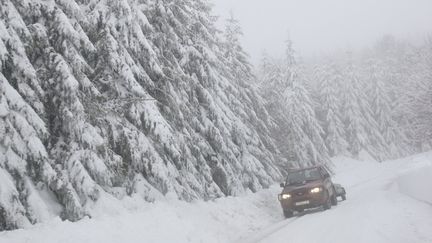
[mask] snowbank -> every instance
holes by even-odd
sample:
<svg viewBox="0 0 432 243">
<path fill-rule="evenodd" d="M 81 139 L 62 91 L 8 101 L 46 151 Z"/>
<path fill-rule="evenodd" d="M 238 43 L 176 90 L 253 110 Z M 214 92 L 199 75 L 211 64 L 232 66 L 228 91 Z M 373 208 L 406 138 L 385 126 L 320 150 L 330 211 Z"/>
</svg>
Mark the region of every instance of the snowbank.
<svg viewBox="0 0 432 243">
<path fill-rule="evenodd" d="M 231 242 L 241 235 L 246 235 L 283 219 L 281 213 L 279 204 L 276 196 L 280 189 L 276 186 L 255 194 L 249 193 L 243 196 L 223 198 L 208 202 L 200 201 L 193 203 L 187 203 L 182 201 L 170 200 L 148 203 L 137 208 L 137 204 L 132 200 L 126 203 L 125 212 L 119 209 L 111 211 L 112 215 L 108 216 L 99 215 L 95 218 L 82 220 L 76 223 L 68 222 L 62 222 L 58 219 L 42 224 L 35 225 L 25 229 L 0 233 L 0 243 L 20 243 L 24 242 L 41 243 L 53 243 L 100 242 L 107 243 L 130 242 L 204 242 L 208 243 L 217 242 Z M 109 202 L 102 200 L 102 208 L 112 208 Z"/>
<path fill-rule="evenodd" d="M 420 201 L 426 202 L 432 205 L 432 166 L 421 167 L 410 172 L 405 173 L 399 176 L 396 181 L 400 191 L 401 192 L 407 195 Z"/>
</svg>

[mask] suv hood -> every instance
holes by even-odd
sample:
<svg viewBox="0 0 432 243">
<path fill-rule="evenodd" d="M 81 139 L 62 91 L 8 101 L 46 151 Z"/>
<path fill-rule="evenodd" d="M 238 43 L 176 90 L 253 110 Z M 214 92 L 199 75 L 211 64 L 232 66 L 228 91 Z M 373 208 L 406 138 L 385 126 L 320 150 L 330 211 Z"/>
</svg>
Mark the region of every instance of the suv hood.
<svg viewBox="0 0 432 243">
<path fill-rule="evenodd" d="M 282 192 L 283 193 L 289 193 L 295 190 L 304 189 L 311 189 L 315 187 L 318 187 L 323 186 L 323 181 L 321 180 L 315 180 L 317 181 L 312 181 L 308 182 L 305 184 L 291 185 L 285 186 Z"/>
</svg>

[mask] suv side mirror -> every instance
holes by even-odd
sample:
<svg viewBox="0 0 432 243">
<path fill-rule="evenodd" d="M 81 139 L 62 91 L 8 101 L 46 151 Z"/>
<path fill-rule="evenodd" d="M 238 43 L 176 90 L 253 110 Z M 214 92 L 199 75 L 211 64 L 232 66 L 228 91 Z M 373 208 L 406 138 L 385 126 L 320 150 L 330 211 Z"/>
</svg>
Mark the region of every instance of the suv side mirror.
<svg viewBox="0 0 432 243">
<path fill-rule="evenodd" d="M 285 187 L 285 183 L 280 183 L 280 187 L 283 188 Z"/>
</svg>

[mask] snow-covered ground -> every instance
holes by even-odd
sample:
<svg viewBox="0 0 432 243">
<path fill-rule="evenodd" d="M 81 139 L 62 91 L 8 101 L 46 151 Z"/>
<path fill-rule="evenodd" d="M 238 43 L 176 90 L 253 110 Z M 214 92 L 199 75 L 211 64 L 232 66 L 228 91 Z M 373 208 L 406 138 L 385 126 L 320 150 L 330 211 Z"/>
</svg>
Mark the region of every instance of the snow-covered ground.
<svg viewBox="0 0 432 243">
<path fill-rule="evenodd" d="M 258 193 L 235 198 L 231 197 L 208 202 L 187 203 L 168 199 L 152 203 L 143 203 L 136 199 L 125 201 L 123 206 L 114 211 L 108 202 L 101 202 L 99 216 L 74 223 L 62 222 L 58 219 L 21 230 L 0 233 L 0 243 L 58 243 L 90 242 L 95 243 L 140 242 L 224 242 L 242 243 L 253 242 L 287 242 L 294 243 L 356 242 L 381 243 L 432 242 L 432 152 L 394 161 L 379 163 L 367 160 L 361 161 L 340 157 L 335 159 L 337 175 L 334 180 L 343 184 L 347 190 L 347 200 L 327 211 L 313 210 L 286 220 L 282 217 L 277 198 L 280 189 L 276 186 Z"/>
</svg>

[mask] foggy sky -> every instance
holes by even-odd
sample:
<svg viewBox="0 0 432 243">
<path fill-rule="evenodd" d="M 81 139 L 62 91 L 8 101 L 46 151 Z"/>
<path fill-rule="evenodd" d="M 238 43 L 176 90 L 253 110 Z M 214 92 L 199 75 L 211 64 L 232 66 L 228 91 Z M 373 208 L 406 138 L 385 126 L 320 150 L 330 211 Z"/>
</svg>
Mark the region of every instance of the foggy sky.
<svg viewBox="0 0 432 243">
<path fill-rule="evenodd" d="M 258 63 L 263 50 L 274 56 L 283 55 L 284 41 L 288 35 L 294 42 L 294 46 L 303 56 L 311 56 L 336 50 L 356 49 L 364 47 L 372 43 L 385 34 L 391 34 L 399 38 L 419 40 L 426 37 L 426 33 L 432 34 L 432 0 L 211 0 L 214 5 L 214 13 L 220 16 L 219 25 L 229 16 L 229 12 L 232 11 L 241 24 L 244 32 L 243 43 L 246 50 L 250 55 L 254 64 Z"/>
</svg>

